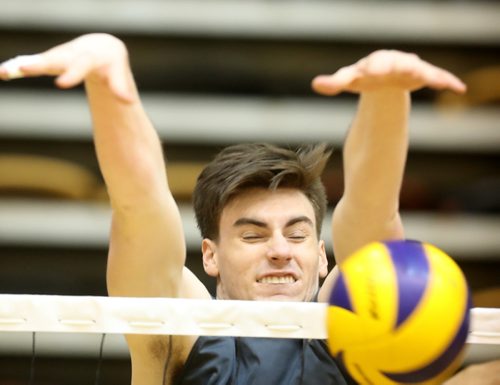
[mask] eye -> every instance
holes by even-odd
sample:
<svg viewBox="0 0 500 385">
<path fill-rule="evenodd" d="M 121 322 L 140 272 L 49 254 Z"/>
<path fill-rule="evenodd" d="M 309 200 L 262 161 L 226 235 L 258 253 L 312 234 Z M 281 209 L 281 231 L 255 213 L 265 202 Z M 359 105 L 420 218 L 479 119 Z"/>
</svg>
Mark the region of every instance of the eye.
<svg viewBox="0 0 500 385">
<path fill-rule="evenodd" d="M 253 242 L 263 239 L 263 237 L 261 234 L 253 233 L 246 233 L 241 236 L 241 237 L 244 241 Z"/>
<path fill-rule="evenodd" d="M 301 231 L 295 231 L 287 236 L 287 238 L 292 240 L 295 241 L 300 241 L 305 240 L 307 236 L 308 235 Z"/>
</svg>

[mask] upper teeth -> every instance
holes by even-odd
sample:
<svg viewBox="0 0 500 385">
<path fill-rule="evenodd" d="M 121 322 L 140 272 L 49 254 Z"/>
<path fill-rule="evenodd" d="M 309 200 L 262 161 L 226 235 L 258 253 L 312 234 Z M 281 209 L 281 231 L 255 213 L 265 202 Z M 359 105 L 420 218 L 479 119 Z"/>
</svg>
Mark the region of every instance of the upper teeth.
<svg viewBox="0 0 500 385">
<path fill-rule="evenodd" d="M 268 276 L 263 278 L 258 281 L 259 283 L 270 284 L 282 284 L 291 283 L 295 282 L 295 279 L 290 275 L 286 276 Z"/>
</svg>

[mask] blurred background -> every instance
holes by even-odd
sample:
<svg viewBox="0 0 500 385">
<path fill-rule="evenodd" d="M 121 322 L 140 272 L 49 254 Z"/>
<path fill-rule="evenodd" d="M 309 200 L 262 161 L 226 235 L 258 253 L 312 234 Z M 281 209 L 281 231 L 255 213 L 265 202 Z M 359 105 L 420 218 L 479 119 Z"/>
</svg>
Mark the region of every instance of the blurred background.
<svg viewBox="0 0 500 385">
<path fill-rule="evenodd" d="M 467 275 L 477 306 L 500 307 L 500 4 L 496 1 L 450 1 L 221 0 L 76 0 L 0 1 L 0 62 L 21 54 L 37 53 L 87 32 L 110 32 L 121 38 L 129 48 L 132 67 L 147 110 L 165 145 L 171 186 L 183 216 L 188 247 L 188 265 L 213 290 L 215 284 L 207 279 L 202 269 L 199 237 L 190 203 L 192 187 L 201 168 L 225 145 L 246 141 L 264 141 L 292 147 L 305 143 L 330 142 L 336 148 L 324 175 L 331 211 L 342 193 L 341 145 L 355 110 L 356 97 L 346 94 L 331 99 L 313 95 L 309 83 L 316 74 L 331 73 L 379 48 L 413 51 L 424 59 L 453 72 L 466 81 L 470 91 L 464 96 L 425 90 L 415 93 L 411 127 L 411 146 L 401 198 L 401 208 L 408 237 L 433 243 L 454 257 Z M 90 119 L 83 90 L 57 91 L 50 78 L 18 80 L 0 83 L 0 293 L 80 295 L 106 295 L 105 272 L 110 213 L 107 195 L 97 163 L 92 142 Z M 37 343 L 36 384 L 87 384 L 94 380 L 100 336 L 81 336 L 41 336 Z M 0 332 L 0 384 L 20 384 L 28 381 L 31 358 L 31 335 Z M 105 346 L 101 384 L 127 384 L 130 377 L 129 361 L 123 339 L 110 337 Z M 331 226 L 325 222 L 326 238 Z"/>
</svg>

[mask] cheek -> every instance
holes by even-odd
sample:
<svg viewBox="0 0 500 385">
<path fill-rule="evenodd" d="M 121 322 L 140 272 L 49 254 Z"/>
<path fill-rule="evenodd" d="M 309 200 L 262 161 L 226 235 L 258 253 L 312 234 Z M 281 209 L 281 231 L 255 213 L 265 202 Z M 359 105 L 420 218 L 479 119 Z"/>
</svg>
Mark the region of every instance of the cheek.
<svg viewBox="0 0 500 385">
<path fill-rule="evenodd" d="M 220 255 L 219 260 L 219 269 L 229 277 L 237 279 L 239 274 L 245 273 L 249 268 L 251 264 L 250 256 L 254 254 L 245 248 L 239 247 L 233 247 L 233 248 L 225 250 L 225 253 Z"/>
<path fill-rule="evenodd" d="M 307 250 L 303 250 L 303 254 L 300 254 L 306 257 L 302 259 L 301 263 L 304 269 L 308 272 L 310 272 L 314 279 L 319 273 L 319 265 L 320 259 L 319 255 L 320 255 L 319 251 L 315 249 L 308 248 Z"/>
</svg>

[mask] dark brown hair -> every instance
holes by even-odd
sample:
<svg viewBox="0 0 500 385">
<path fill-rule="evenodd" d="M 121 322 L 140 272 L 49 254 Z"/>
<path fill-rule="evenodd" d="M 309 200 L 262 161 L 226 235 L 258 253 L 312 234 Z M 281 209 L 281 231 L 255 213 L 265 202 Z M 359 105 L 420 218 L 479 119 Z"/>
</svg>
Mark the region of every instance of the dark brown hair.
<svg viewBox="0 0 500 385">
<path fill-rule="evenodd" d="M 255 144 L 241 144 L 228 147 L 223 150 L 207 165 L 198 178 L 193 195 L 196 219 L 203 238 L 217 240 L 219 235 L 219 221 L 223 209 L 231 199 L 246 189 L 258 187 L 267 188 L 273 190 L 284 187 L 297 189 L 304 193 L 314 208 L 318 238 L 321 231 L 321 227 L 327 204 L 326 194 L 320 177 L 332 151 L 324 144 L 302 147 L 295 151 L 268 144 L 257 143 Z"/>
</svg>

